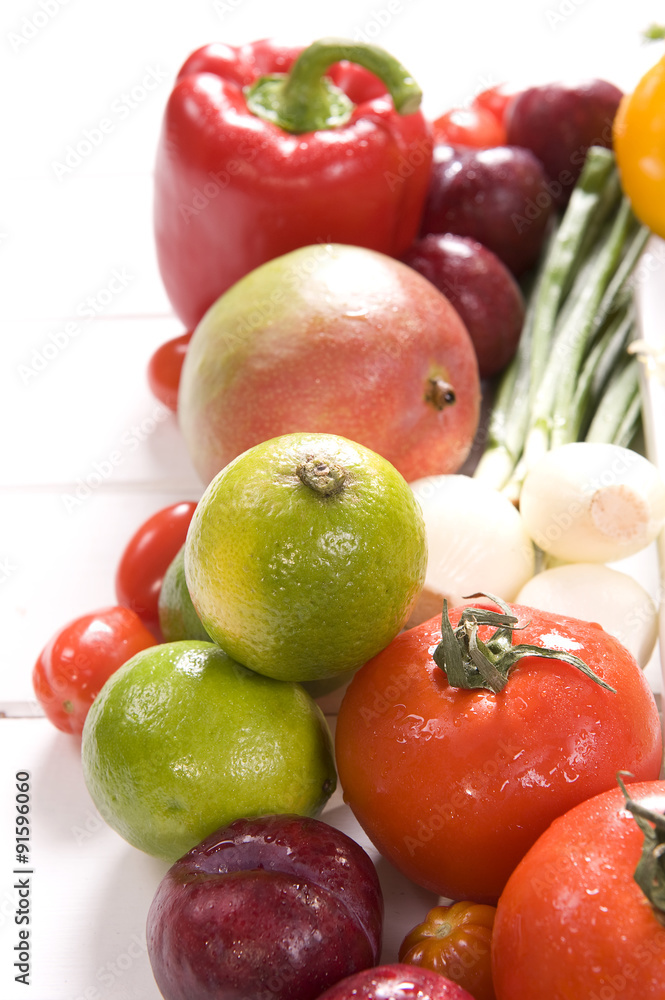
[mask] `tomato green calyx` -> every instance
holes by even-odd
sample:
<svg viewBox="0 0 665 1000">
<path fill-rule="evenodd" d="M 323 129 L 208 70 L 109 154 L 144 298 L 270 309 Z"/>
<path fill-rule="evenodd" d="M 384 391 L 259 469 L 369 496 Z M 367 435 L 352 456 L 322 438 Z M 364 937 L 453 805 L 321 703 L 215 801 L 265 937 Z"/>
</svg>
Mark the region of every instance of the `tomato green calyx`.
<svg viewBox="0 0 665 1000">
<path fill-rule="evenodd" d="M 441 411 L 447 406 L 454 404 L 456 400 L 455 392 L 452 385 L 439 376 L 435 376 L 428 379 L 425 395 L 426 402 L 432 403 L 437 410 Z"/>
<path fill-rule="evenodd" d="M 380 78 L 391 95 L 395 109 L 401 114 L 411 114 L 418 110 L 422 96 L 420 88 L 400 62 L 380 47 L 339 38 L 325 38 L 313 43 L 302 51 L 287 74 L 274 74 L 259 78 L 247 91 L 247 107 L 253 114 L 280 127 L 284 130 L 296 134 L 338 127 L 349 121 L 355 107 L 352 101 L 323 74 L 334 64 L 343 60 L 361 65 Z"/>
<path fill-rule="evenodd" d="M 309 456 L 297 466 L 296 473 L 301 482 L 318 494 L 325 497 L 334 495 L 340 492 L 344 486 L 347 479 L 347 473 L 343 466 L 322 456 Z"/>
<path fill-rule="evenodd" d="M 596 683 L 615 694 L 616 690 L 595 674 L 582 659 L 569 652 L 527 644 L 513 645 L 513 630 L 524 627 L 512 613 L 509 606 L 498 597 L 483 592 L 470 595 L 464 599 L 486 597 L 501 609 L 501 613 L 484 608 L 466 607 L 462 613 L 457 627 L 453 628 L 448 613 L 448 605 L 445 599 L 442 616 L 442 638 L 432 655 L 437 666 L 444 671 L 451 686 L 469 689 L 483 688 L 498 693 L 505 687 L 511 670 L 524 656 L 535 656 L 561 660 L 577 668 Z M 488 640 L 483 641 L 477 636 L 480 625 L 496 626 L 496 630 Z"/>
<path fill-rule="evenodd" d="M 626 808 L 632 815 L 644 835 L 643 851 L 634 874 L 634 879 L 650 903 L 659 922 L 665 927 L 665 815 L 653 811 L 631 799 L 620 775 L 633 776 L 628 772 L 618 772 L 617 779 L 624 796 Z"/>
</svg>

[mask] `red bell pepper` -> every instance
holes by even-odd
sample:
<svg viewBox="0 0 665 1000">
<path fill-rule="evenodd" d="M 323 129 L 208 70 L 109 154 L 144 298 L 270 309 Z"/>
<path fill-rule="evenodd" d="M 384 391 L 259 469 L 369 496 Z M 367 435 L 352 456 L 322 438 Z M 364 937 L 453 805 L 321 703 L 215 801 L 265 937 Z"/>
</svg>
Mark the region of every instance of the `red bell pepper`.
<svg viewBox="0 0 665 1000">
<path fill-rule="evenodd" d="M 378 47 L 331 39 L 317 42 L 305 49 L 284 48 L 266 40 L 238 47 L 212 43 L 192 53 L 181 69 L 166 108 L 155 170 L 155 231 L 158 260 L 164 285 L 175 311 L 187 329 L 195 326 L 209 306 L 230 286 L 258 265 L 299 247 L 319 242 L 355 244 L 399 258 L 417 235 L 429 178 L 432 152 L 431 128 L 419 110 L 421 91 L 396 59 Z"/>
</svg>

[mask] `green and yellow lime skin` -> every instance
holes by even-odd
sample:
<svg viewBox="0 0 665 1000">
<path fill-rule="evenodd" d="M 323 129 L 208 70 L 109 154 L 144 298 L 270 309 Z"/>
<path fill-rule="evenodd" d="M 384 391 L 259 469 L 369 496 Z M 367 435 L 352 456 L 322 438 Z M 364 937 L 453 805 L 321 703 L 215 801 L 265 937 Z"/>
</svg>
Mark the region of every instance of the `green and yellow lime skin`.
<svg viewBox="0 0 665 1000">
<path fill-rule="evenodd" d="M 386 460 L 366 447 L 336 435 L 299 433 L 281 436 L 254 446 L 227 465 L 208 486 L 195 511 L 185 544 L 185 572 L 190 595 L 206 631 L 230 656 L 259 673 L 283 680 L 311 682 L 352 672 L 387 645 L 402 628 L 423 586 L 427 559 L 425 527 L 418 502 L 401 474 Z"/>
<path fill-rule="evenodd" d="M 158 605 L 159 621 L 164 641 L 169 642 L 191 639 L 203 641 L 211 641 L 193 605 L 186 581 L 184 567 L 184 544 L 170 564 L 164 576 L 160 590 Z"/>
<path fill-rule="evenodd" d="M 278 812 L 317 816 L 336 787 L 336 776 L 330 731 L 321 710 L 300 685 L 266 678 L 236 663 L 214 643 L 183 641 L 154 646 L 133 657 L 108 680 L 90 708 L 82 736 L 82 765 L 87 788 L 103 819 L 137 849 L 171 863 L 216 829 L 236 819 Z"/>
</svg>

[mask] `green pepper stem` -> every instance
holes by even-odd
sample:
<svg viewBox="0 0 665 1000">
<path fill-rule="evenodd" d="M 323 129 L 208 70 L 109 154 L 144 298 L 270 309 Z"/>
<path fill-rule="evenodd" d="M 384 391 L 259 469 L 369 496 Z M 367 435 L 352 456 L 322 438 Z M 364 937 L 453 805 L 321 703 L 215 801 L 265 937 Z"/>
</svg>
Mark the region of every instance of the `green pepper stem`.
<svg viewBox="0 0 665 1000">
<path fill-rule="evenodd" d="M 276 74 L 259 78 L 247 91 L 247 106 L 252 113 L 292 133 L 301 133 L 332 128 L 344 124 L 351 116 L 354 106 L 348 97 L 325 77 L 326 71 L 337 62 L 346 60 L 363 66 L 382 80 L 391 96 L 396 110 L 404 115 L 416 112 L 421 104 L 422 93 L 416 82 L 400 62 L 380 47 L 336 38 L 326 38 L 315 42 L 301 52 L 288 74 Z"/>
</svg>

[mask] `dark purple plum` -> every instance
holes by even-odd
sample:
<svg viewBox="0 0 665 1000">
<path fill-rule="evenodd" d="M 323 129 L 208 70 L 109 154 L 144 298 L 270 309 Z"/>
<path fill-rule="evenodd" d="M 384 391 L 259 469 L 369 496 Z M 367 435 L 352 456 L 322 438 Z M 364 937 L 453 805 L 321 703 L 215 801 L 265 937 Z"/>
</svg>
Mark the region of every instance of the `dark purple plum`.
<svg viewBox="0 0 665 1000">
<path fill-rule="evenodd" d="M 459 314 L 469 333 L 476 352 L 481 377 L 488 378 L 502 370 L 514 355 L 519 341 L 524 320 L 525 305 L 521 289 L 510 271 L 494 253 L 480 243 L 467 237 L 450 234 L 430 234 L 415 241 L 402 259 L 432 283 L 448 298 Z"/>
<path fill-rule="evenodd" d="M 538 260 L 554 207 L 543 165 L 532 152 L 523 148 L 506 146 L 478 149 L 436 145 L 428 193 L 424 209 L 420 235 L 451 233 L 472 238 L 489 248 L 517 277 L 533 267 Z"/>
<path fill-rule="evenodd" d="M 381 951 L 383 900 L 377 873 L 369 856 L 354 840 L 321 820 L 292 815 L 271 815 L 248 820 L 238 820 L 208 837 L 171 866 L 158 887 L 147 917 L 147 948 L 156 982 L 165 1000 L 237 1000 L 250 996 L 259 1000 L 313 1000 L 334 982 L 377 963 Z"/>
<path fill-rule="evenodd" d="M 588 148 L 593 145 L 612 147 L 612 124 L 623 92 L 610 82 L 600 79 L 591 79 L 574 84 L 554 83 L 531 87 L 516 95 L 508 105 L 506 113 L 507 140 L 509 144 L 529 149 L 542 162 L 549 180 L 550 191 L 559 208 L 566 204 L 583 165 Z"/>
<path fill-rule="evenodd" d="M 337 983 L 323 993 L 319 1000 L 403 1000 L 473 1000 L 468 991 L 437 972 L 421 967 L 399 963 L 376 967 L 353 975 Z"/>
</svg>

